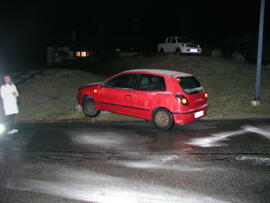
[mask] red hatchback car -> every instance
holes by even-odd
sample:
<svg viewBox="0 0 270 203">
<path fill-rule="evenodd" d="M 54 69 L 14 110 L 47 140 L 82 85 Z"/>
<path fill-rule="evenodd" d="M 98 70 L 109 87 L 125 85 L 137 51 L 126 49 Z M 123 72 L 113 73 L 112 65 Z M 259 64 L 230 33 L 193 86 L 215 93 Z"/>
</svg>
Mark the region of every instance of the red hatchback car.
<svg viewBox="0 0 270 203">
<path fill-rule="evenodd" d="M 207 99 L 208 95 L 199 82 L 193 75 L 175 71 L 156 69 L 136 69 L 132 70 L 128 70 L 117 74 L 100 83 L 93 83 L 79 88 L 79 91 L 77 95 L 77 101 L 82 106 L 84 114 L 89 117 L 97 117 L 101 111 L 108 111 L 120 114 L 141 118 L 147 120 L 152 120 L 156 127 L 162 129 L 171 129 L 174 124 L 185 124 L 206 116 L 208 104 Z"/>
</svg>

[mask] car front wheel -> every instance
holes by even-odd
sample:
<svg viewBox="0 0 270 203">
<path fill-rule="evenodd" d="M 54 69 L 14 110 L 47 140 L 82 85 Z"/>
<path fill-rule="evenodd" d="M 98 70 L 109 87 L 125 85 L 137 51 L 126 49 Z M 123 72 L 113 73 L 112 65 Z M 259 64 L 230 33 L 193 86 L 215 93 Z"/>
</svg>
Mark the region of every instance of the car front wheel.
<svg viewBox="0 0 270 203">
<path fill-rule="evenodd" d="M 171 129 L 174 125 L 174 120 L 172 114 L 168 110 L 164 109 L 158 109 L 153 115 L 153 122 L 156 127 L 163 130 L 167 130 Z"/>
<path fill-rule="evenodd" d="M 84 101 L 82 106 L 83 112 L 86 115 L 84 116 L 91 117 L 95 117 L 99 115 L 101 111 L 96 109 L 96 102 L 95 104 L 94 100 L 90 99 L 88 99 Z"/>
</svg>

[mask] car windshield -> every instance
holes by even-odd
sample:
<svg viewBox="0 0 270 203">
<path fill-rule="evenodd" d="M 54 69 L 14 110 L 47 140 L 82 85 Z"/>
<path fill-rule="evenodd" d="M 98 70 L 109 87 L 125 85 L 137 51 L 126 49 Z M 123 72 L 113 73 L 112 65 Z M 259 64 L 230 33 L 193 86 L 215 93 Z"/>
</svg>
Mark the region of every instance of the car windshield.
<svg viewBox="0 0 270 203">
<path fill-rule="evenodd" d="M 177 40 L 179 43 L 183 43 L 192 42 L 192 40 L 188 38 L 182 37 L 178 37 Z"/>
<path fill-rule="evenodd" d="M 105 87 L 108 88 L 117 88 L 132 89 L 134 88 L 137 80 L 138 75 L 136 74 L 123 74 L 113 78 L 105 83 Z"/>
<path fill-rule="evenodd" d="M 197 93 L 201 91 L 203 89 L 201 85 L 197 79 L 193 76 L 188 76 L 190 77 L 178 77 L 177 79 L 180 85 L 184 92 L 188 94 Z"/>
</svg>

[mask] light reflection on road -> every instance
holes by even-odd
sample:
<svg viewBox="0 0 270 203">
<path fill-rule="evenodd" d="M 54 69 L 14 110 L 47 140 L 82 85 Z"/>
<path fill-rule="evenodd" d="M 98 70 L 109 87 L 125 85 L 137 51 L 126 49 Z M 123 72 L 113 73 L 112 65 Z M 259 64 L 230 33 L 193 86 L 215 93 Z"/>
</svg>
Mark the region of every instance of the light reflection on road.
<svg viewBox="0 0 270 203">
<path fill-rule="evenodd" d="M 144 183 L 140 181 L 110 176 L 89 171 L 65 169 L 57 174 L 57 180 L 53 181 L 48 181 L 37 179 L 27 179 L 21 178 L 11 179 L 9 182 L 8 189 L 27 191 L 50 194 L 70 199 L 85 201 L 90 201 L 102 203 L 156 203 L 171 202 L 169 203 L 189 202 L 222 203 L 227 202 L 195 193 L 189 192 L 160 185 L 154 184 Z M 47 171 L 48 174 L 56 172 L 54 171 Z"/>
<path fill-rule="evenodd" d="M 183 129 L 164 133 L 154 130 L 147 131 L 120 129 L 111 127 L 107 129 L 97 128 L 87 128 L 80 130 L 63 130 L 53 138 L 46 135 L 41 136 L 38 132 L 35 137 L 29 138 L 21 148 L 6 148 L 7 152 L 1 149 L 4 159 L 0 162 L 4 166 L 9 163 L 18 164 L 18 153 L 20 157 L 20 168 L 16 168 L 11 177 L 7 177 L 7 188 L 13 190 L 28 191 L 47 194 L 82 201 L 127 203 L 132 202 L 173 202 L 224 202 L 222 192 L 211 193 L 212 189 L 204 190 L 205 184 L 215 180 L 215 187 L 223 189 L 224 185 L 219 181 L 224 173 L 233 181 L 234 174 L 228 170 L 237 171 L 232 166 L 232 161 L 256 164 L 269 167 L 270 163 L 270 157 L 266 155 L 234 154 L 231 150 L 239 147 L 241 152 L 251 149 L 240 148 L 246 143 L 234 142 L 237 138 L 251 138 L 267 139 L 267 143 L 270 138 L 270 126 L 240 125 L 233 129 L 220 130 L 212 125 L 194 125 Z M 24 137 L 8 138 L 17 140 L 18 144 L 22 143 Z M 195 192 L 198 184 L 203 184 L 201 192 Z M 229 162 L 225 162 L 228 151 L 230 158 Z M 167 178 L 172 181 L 175 185 L 166 182 Z M 231 200 L 239 201 L 232 194 Z M 157 174 L 161 174 L 160 179 L 156 179 Z M 230 168 L 225 166 L 230 163 Z M 186 188 L 187 184 L 192 189 Z M 232 143 L 235 147 L 229 147 Z M 217 163 L 220 157 L 221 163 Z M 56 142 L 57 137 L 60 142 Z M 257 182 L 262 181 L 257 178 Z M 233 188 L 228 191 L 233 192 Z M 132 176 L 134 171 L 136 175 Z"/>
</svg>

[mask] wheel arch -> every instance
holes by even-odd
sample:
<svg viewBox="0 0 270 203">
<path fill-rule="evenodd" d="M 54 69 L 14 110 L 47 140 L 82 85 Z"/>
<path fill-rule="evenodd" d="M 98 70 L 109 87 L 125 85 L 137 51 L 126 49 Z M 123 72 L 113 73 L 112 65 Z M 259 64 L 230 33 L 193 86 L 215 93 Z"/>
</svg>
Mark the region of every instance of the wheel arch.
<svg viewBox="0 0 270 203">
<path fill-rule="evenodd" d="M 83 113 L 84 113 L 86 117 L 93 117 L 91 118 L 98 116 L 102 110 L 98 108 L 97 109 L 96 102 L 90 95 L 84 95 L 82 101 L 82 105 Z M 90 114 L 89 111 L 90 110 L 86 108 L 90 107 L 89 106 L 89 102 L 94 104 L 95 108 L 95 112 L 94 113 L 90 111 Z M 91 110 L 92 110 L 94 109 L 90 109 Z"/>
<path fill-rule="evenodd" d="M 167 108 L 161 106 L 159 107 L 155 107 L 152 111 L 152 120 L 154 115 L 158 110 L 163 109 L 164 109 L 168 111 L 172 114 L 172 112 Z"/>
<path fill-rule="evenodd" d="M 180 46 L 179 45 L 176 49 L 176 52 L 180 51 L 178 52 L 182 53 L 182 50 Z"/>
<path fill-rule="evenodd" d="M 88 100 L 90 100 L 94 101 L 94 99 L 89 95 L 84 95 L 82 98 L 82 103 Z"/>
<path fill-rule="evenodd" d="M 172 112 L 168 109 L 164 107 L 156 107 L 152 112 L 152 122 L 155 127 L 162 130 L 168 130 L 172 129 L 175 124 L 174 118 Z M 168 116 L 169 116 L 168 125 L 164 126 L 160 126 L 160 125 L 161 124 L 156 122 L 156 118 L 155 117 L 158 112 L 159 111 L 162 110 L 166 112 L 167 112 Z"/>
</svg>

